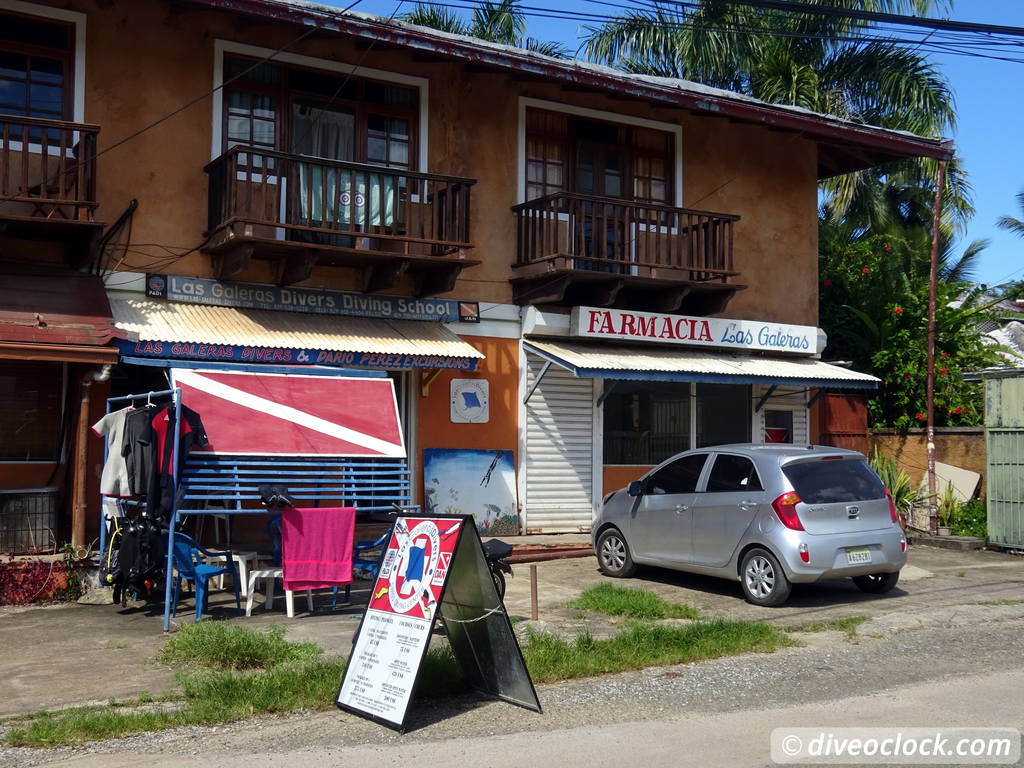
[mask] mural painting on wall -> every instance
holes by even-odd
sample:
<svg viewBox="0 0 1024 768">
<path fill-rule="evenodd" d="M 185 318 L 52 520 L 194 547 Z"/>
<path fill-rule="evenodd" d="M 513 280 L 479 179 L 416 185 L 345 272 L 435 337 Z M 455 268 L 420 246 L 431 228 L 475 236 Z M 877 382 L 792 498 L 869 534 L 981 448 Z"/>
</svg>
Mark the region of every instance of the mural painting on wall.
<svg viewBox="0 0 1024 768">
<path fill-rule="evenodd" d="M 513 454 L 511 450 L 428 449 L 424 449 L 424 473 L 425 511 L 427 515 L 440 514 L 472 514 L 480 536 L 513 535 L 519 534 L 520 524 L 517 508 L 516 487 Z"/>
</svg>

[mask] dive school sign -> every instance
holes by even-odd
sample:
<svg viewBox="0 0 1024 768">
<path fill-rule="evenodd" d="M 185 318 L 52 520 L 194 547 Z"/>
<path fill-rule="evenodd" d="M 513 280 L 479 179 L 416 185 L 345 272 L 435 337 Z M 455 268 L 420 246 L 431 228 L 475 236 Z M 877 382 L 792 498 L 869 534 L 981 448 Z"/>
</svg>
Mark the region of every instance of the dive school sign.
<svg viewBox="0 0 1024 768">
<path fill-rule="evenodd" d="M 540 706 L 508 618 L 489 571 L 481 543 L 471 516 L 398 517 L 381 557 L 378 571 L 335 702 L 341 709 L 403 731 L 436 619 L 444 621 L 451 648 L 467 682 L 478 690 L 539 712 Z"/>
<path fill-rule="evenodd" d="M 573 307 L 571 319 L 571 335 L 585 338 L 612 339 L 734 349 L 787 352 L 811 355 L 817 352 L 817 327 L 710 317 L 701 317 L 586 307 Z"/>
<path fill-rule="evenodd" d="M 461 322 L 479 322 L 479 303 L 444 299 L 407 297 L 258 284 L 225 282 L 213 279 L 156 274 L 147 274 L 146 296 L 179 302 L 229 307 L 335 315 L 452 323 Z"/>
</svg>

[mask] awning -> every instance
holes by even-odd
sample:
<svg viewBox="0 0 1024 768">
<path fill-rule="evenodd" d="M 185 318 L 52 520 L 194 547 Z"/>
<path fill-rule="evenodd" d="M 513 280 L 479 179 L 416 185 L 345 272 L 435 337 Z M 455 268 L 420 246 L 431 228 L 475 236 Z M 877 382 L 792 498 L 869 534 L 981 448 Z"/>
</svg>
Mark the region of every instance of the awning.
<svg viewBox="0 0 1024 768">
<path fill-rule="evenodd" d="M 823 388 L 869 389 L 877 387 L 879 378 L 811 359 L 788 357 L 771 357 L 731 354 L 723 351 L 660 349 L 639 349 L 633 347 L 560 341 L 542 341 L 529 339 L 524 341 L 524 348 L 570 371 L 579 378 L 775 385 L 790 385 Z"/>
<path fill-rule="evenodd" d="M 111 303 L 116 326 L 127 334 L 130 344 L 121 344 L 123 354 L 172 358 L 235 361 L 260 363 L 359 366 L 383 368 L 444 368 L 472 370 L 484 355 L 439 323 L 258 310 L 150 300 L 141 298 L 112 298 Z"/>
<path fill-rule="evenodd" d="M 89 363 L 116 363 L 118 351 L 111 343 L 118 334 L 113 325 L 111 311 L 101 279 L 97 276 L 57 272 L 47 275 L 5 274 L 0 288 L 0 358 Z"/>
</svg>

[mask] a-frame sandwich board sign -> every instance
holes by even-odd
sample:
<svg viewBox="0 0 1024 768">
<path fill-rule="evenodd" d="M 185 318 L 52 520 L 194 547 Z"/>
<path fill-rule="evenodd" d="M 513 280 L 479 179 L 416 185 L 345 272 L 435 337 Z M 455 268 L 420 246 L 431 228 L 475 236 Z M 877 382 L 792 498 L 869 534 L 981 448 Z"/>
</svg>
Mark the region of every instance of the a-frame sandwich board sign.
<svg viewBox="0 0 1024 768">
<path fill-rule="evenodd" d="M 431 516 L 397 516 L 393 531 L 381 555 L 380 566 L 367 607 L 355 637 L 352 651 L 335 702 L 341 709 L 404 732 L 408 713 L 436 620 L 441 616 L 452 651 L 469 686 L 481 692 L 538 712 L 542 711 L 509 619 L 492 578 L 472 516 Z"/>
</svg>

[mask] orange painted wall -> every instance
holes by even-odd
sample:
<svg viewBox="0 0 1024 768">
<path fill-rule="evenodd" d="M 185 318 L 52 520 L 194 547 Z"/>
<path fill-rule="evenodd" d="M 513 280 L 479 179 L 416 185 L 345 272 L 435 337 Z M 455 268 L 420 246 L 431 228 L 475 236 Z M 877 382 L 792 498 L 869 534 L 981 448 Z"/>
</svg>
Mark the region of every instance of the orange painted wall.
<svg viewBox="0 0 1024 768">
<path fill-rule="evenodd" d="M 614 465 L 605 465 L 603 468 L 603 494 L 607 494 L 618 489 L 625 487 L 630 482 L 638 479 L 645 473 L 650 470 L 654 466 Z"/>
<path fill-rule="evenodd" d="M 418 404 L 418 467 L 423 467 L 423 450 L 429 448 L 490 449 L 512 450 L 517 454 L 518 440 L 518 415 L 519 345 L 516 339 L 466 336 L 461 338 L 487 356 L 478 365 L 478 370 L 473 372 L 443 371 L 430 384 L 428 397 L 420 397 Z M 450 417 L 450 383 L 453 378 L 470 378 L 489 380 L 489 422 L 480 424 L 452 424 Z M 422 499 L 422 475 L 413 482 Z"/>
<path fill-rule="evenodd" d="M 101 151 L 208 90 L 213 79 L 215 39 L 289 51 L 323 60 L 421 77 L 429 81 L 428 171 L 477 178 L 472 195 L 471 236 L 480 265 L 466 269 L 451 295 L 460 299 L 508 303 L 516 253 L 515 218 L 509 208 L 516 203 L 519 96 L 678 125 L 682 130 L 683 206 L 740 215 L 735 232 L 735 264 L 740 282 L 752 288 L 739 293 L 723 315 L 813 325 L 817 319 L 817 280 L 789 280 L 784 276 L 817 274 L 816 145 L 796 134 L 592 93 L 504 73 L 481 72 L 454 61 L 413 56 L 409 51 L 380 44 L 367 51 L 349 39 L 320 34 L 293 44 L 298 31 L 293 25 L 244 21 L 230 13 L 160 0 L 41 0 L 42 4 L 75 10 L 87 14 L 86 120 L 102 126 L 98 144 Z M 135 247 L 119 268 L 146 271 L 145 264 L 164 262 L 167 252 L 144 244 L 157 243 L 184 249 L 200 243 L 207 223 L 207 178 L 202 168 L 210 161 L 213 119 L 210 100 L 204 100 L 103 156 L 98 163 L 99 219 L 112 222 L 134 197 L 140 204 L 132 222 Z M 353 270 L 319 266 L 305 285 L 356 290 L 361 276 Z M 202 276 L 213 273 L 210 257 L 194 251 L 159 268 L 167 273 Z M 242 281 L 269 281 L 273 264 L 259 260 L 238 277 Z"/>
</svg>

